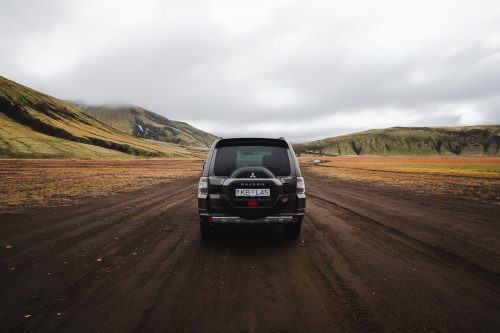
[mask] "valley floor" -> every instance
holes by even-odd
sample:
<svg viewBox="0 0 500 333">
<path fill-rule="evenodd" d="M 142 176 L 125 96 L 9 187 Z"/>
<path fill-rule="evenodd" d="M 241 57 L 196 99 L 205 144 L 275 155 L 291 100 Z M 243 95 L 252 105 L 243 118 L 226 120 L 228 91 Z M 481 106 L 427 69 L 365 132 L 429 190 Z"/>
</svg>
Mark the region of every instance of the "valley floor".
<svg viewBox="0 0 500 333">
<path fill-rule="evenodd" d="M 0 159 L 0 211 L 16 211 L 41 206 L 52 206 L 71 205 L 89 198 L 108 196 L 118 192 L 127 191 L 148 187 L 155 184 L 164 183 L 200 174 L 202 167 L 202 160 L 190 158 L 162 158 L 164 159 L 104 160 L 66 160 L 44 159 Z"/>
<path fill-rule="evenodd" d="M 465 197 L 428 193 L 318 174 L 312 165 L 303 168 L 308 194 L 308 205 L 301 238 L 295 242 L 285 240 L 280 229 L 274 228 L 220 230 L 213 241 L 201 241 L 199 234 L 196 209 L 197 176 L 185 177 L 168 182 L 56 207 L 41 206 L 28 209 L 8 209 L 0 215 L 0 331 L 46 332 L 51 331 L 85 332 L 258 331 L 322 331 L 329 332 L 384 331 L 467 331 L 500 332 L 500 207 Z"/>
</svg>

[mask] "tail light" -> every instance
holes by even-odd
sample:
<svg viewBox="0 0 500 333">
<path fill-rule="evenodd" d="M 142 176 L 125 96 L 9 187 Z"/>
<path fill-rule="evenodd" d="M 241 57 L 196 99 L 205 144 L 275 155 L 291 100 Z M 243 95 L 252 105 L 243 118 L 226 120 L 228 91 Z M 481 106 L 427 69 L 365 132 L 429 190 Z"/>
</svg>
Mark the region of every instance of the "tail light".
<svg viewBox="0 0 500 333">
<path fill-rule="evenodd" d="M 200 195 L 204 195 L 208 194 L 208 177 L 201 177 L 199 182 L 198 193 Z"/>
<path fill-rule="evenodd" d="M 297 179 L 296 192 L 300 194 L 304 194 L 305 192 L 305 185 L 303 177 L 297 177 Z"/>
</svg>

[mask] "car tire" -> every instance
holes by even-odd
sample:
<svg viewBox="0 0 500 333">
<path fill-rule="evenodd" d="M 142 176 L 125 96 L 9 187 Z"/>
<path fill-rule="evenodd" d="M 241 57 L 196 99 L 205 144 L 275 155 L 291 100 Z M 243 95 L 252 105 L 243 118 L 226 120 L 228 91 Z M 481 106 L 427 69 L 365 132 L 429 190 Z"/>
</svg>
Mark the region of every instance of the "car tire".
<svg viewBox="0 0 500 333">
<path fill-rule="evenodd" d="M 213 238 L 213 236 L 214 232 L 213 227 L 208 226 L 207 224 L 201 223 L 200 224 L 200 228 L 201 238 L 204 240 L 208 240 Z"/>
<path fill-rule="evenodd" d="M 301 231 L 301 224 L 300 222 L 298 223 L 285 226 L 285 234 L 287 239 L 294 240 L 298 239 L 300 235 Z"/>
</svg>

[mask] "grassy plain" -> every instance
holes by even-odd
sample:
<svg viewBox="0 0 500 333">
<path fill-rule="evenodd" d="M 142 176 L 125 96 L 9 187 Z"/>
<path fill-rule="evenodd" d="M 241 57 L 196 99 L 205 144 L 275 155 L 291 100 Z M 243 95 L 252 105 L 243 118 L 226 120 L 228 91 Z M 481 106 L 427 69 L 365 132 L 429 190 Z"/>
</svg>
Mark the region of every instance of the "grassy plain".
<svg viewBox="0 0 500 333">
<path fill-rule="evenodd" d="M 500 205 L 500 157 L 476 157 L 398 156 L 348 156 L 330 157 L 302 156 L 300 162 L 314 172 L 330 177 L 359 182 L 361 184 L 365 182 L 414 191 L 424 194 L 430 192 L 440 194 L 466 197 L 473 200 Z M 320 159 L 319 163 L 312 162 Z"/>
<path fill-rule="evenodd" d="M 30 160 L 6 159 L 0 161 L 0 210 L 7 210 L 17 208 L 26 208 L 45 205 L 56 206 L 78 202 L 83 198 L 105 196 L 116 192 L 144 188 L 154 184 L 172 181 L 182 178 L 195 176 L 201 173 L 202 160 L 194 159 L 147 159 L 121 160 Z"/>
</svg>

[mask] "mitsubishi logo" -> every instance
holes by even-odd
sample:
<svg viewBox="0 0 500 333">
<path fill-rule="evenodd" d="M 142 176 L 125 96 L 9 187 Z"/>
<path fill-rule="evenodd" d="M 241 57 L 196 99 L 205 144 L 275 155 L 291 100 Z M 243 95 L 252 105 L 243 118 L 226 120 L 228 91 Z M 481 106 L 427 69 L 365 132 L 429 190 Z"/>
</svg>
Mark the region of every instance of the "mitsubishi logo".
<svg viewBox="0 0 500 333">
<path fill-rule="evenodd" d="M 255 174 L 252 172 L 250 176 L 250 178 L 256 178 Z"/>
</svg>

